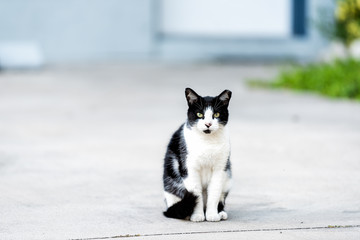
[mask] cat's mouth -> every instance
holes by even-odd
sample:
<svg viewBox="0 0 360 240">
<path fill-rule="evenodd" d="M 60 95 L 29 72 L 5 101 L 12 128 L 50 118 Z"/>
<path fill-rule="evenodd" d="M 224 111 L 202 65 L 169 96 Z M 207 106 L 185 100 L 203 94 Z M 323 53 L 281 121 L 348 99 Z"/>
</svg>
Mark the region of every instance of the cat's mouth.
<svg viewBox="0 0 360 240">
<path fill-rule="evenodd" d="M 211 132 L 211 130 L 207 130 L 209 129 L 202 131 L 206 134 L 210 134 Z"/>
</svg>

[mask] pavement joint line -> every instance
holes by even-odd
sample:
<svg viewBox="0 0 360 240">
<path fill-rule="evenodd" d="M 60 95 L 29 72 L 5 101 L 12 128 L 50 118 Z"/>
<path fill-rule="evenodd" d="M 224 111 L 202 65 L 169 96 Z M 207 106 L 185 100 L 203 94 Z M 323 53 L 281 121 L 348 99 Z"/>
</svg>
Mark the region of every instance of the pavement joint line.
<svg viewBox="0 0 360 240">
<path fill-rule="evenodd" d="M 331 229 L 358 228 L 360 228 L 360 225 L 328 225 L 328 226 L 306 227 L 283 228 L 276 228 L 254 229 L 244 229 L 230 230 L 208 231 L 200 231 L 184 232 L 162 233 L 137 234 L 128 234 L 115 236 L 105 237 L 84 238 L 80 238 L 70 239 L 68 240 L 95 240 L 114 239 L 125 238 L 146 237 L 165 236 L 188 235 L 198 234 L 221 233 L 229 233 L 252 232 L 262 232 L 281 231 L 285 231 L 308 230 L 316 230 L 327 229 L 325 230 Z"/>
</svg>

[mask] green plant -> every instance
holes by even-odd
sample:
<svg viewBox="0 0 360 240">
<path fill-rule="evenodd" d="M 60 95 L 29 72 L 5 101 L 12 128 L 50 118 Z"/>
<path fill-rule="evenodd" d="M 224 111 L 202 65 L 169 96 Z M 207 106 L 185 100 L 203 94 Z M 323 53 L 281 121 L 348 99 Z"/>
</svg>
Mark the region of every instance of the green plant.
<svg viewBox="0 0 360 240">
<path fill-rule="evenodd" d="M 352 42 L 360 37 L 360 0 L 339 0 L 336 10 L 335 17 L 335 36 L 342 41 L 348 48 Z"/>
<path fill-rule="evenodd" d="M 310 64 L 304 67 L 298 66 L 286 71 L 282 72 L 273 82 L 267 83 L 256 81 L 252 81 L 249 83 L 253 86 L 267 86 L 275 88 L 289 88 L 297 90 L 313 91 L 330 97 L 341 98 L 347 98 L 360 100 L 360 60 L 350 59 L 343 60 L 336 60 L 331 63 L 324 63 Z"/>
<path fill-rule="evenodd" d="M 360 38 L 360 0 L 336 0 L 337 3 L 334 14 L 329 14 L 329 9 L 320 9 L 319 16 L 320 14 L 320 21 L 316 23 L 317 26 L 324 36 L 331 39 L 336 39 L 340 41 L 348 48 L 354 40 Z"/>
</svg>

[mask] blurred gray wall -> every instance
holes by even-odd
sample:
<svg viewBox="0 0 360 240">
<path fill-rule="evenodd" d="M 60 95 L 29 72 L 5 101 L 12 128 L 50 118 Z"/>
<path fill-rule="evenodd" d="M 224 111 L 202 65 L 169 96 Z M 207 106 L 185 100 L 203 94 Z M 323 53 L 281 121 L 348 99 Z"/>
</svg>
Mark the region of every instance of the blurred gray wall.
<svg viewBox="0 0 360 240">
<path fill-rule="evenodd" d="M 152 0 L 146 0 L 0 0 L 0 42 L 25 42 L 29 41 L 38 43 L 44 53 L 45 61 L 52 62 L 95 60 L 108 60 L 122 58 L 134 58 L 147 56 L 151 50 L 153 45 L 152 38 L 153 34 L 151 15 Z"/>
<path fill-rule="evenodd" d="M 259 38 L 221 38 L 181 36 L 170 36 L 163 34 L 159 28 L 161 21 L 162 2 L 171 0 L 0 0 L 0 44 L 6 42 L 30 42 L 35 43 L 40 47 L 46 63 L 56 63 L 113 60 L 126 59 L 187 59 L 224 59 L 241 58 L 248 59 L 253 58 L 262 59 L 266 58 L 273 59 L 277 58 L 312 59 L 325 44 L 311 22 L 318 17 L 318 8 L 322 5 L 330 5 L 333 1 L 323 0 L 306 0 L 308 24 L 307 36 L 301 37 L 295 37 L 279 39 Z"/>
</svg>

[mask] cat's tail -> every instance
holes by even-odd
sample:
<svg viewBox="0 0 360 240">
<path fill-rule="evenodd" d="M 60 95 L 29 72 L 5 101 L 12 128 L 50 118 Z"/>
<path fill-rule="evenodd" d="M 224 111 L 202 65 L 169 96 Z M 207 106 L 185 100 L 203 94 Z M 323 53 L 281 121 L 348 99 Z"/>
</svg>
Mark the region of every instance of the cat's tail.
<svg viewBox="0 0 360 240">
<path fill-rule="evenodd" d="M 192 215 L 193 212 L 197 202 L 198 197 L 193 194 L 193 193 L 186 191 L 186 192 L 183 198 L 180 202 L 178 202 L 167 209 L 163 214 L 167 217 L 171 218 L 184 219 Z"/>
</svg>

